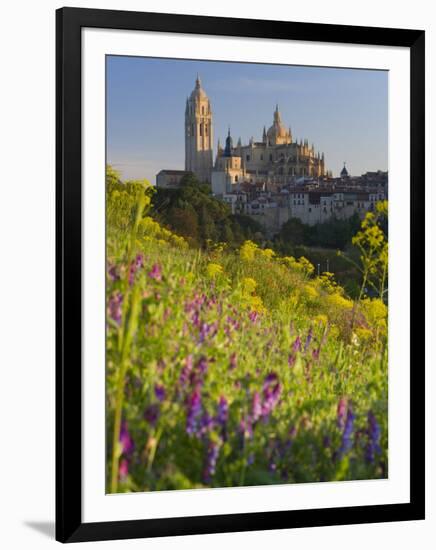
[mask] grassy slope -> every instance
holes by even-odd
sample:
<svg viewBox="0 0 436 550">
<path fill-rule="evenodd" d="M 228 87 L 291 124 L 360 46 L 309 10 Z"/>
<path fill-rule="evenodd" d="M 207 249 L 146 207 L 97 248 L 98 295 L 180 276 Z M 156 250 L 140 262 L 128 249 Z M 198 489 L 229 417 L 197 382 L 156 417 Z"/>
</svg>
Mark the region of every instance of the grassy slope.
<svg viewBox="0 0 436 550">
<path fill-rule="evenodd" d="M 387 473 L 387 367 L 385 315 L 382 305 L 368 301 L 357 306 L 329 280 L 313 277 L 307 264 L 279 258 L 248 243 L 234 254 L 218 248 L 208 253 L 187 248 L 186 243 L 147 218 L 137 225 L 113 223 L 109 214 L 108 243 L 109 276 L 108 281 L 108 481 L 115 455 L 121 471 L 112 491 L 146 490 L 384 477 Z M 122 437 L 115 454 L 113 449 L 114 415 L 122 388 Z M 265 412 L 257 419 L 254 406 L 258 396 Z M 186 382 L 182 380 L 192 360 L 192 367 Z M 367 421 L 370 410 L 378 423 Z M 116 307 L 122 296 L 118 314 Z"/>
</svg>

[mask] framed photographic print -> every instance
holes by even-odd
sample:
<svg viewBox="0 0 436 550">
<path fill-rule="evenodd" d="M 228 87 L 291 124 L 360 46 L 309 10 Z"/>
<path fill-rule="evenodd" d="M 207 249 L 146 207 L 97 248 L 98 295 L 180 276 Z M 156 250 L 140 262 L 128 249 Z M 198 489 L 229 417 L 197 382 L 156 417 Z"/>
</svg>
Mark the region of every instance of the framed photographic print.
<svg viewBox="0 0 436 550">
<path fill-rule="evenodd" d="M 423 309 L 424 201 L 424 31 L 65 8 L 57 11 L 57 540 L 66 542 L 424 519 L 424 314 Z"/>
</svg>

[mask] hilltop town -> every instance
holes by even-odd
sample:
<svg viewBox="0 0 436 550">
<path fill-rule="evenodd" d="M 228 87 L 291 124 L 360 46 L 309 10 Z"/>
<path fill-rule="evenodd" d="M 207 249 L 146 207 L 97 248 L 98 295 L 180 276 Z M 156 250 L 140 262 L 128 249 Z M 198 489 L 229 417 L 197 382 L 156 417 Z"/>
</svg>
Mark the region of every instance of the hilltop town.
<svg viewBox="0 0 436 550">
<path fill-rule="evenodd" d="M 332 218 L 346 219 L 357 213 L 362 219 L 366 212 L 374 209 L 377 201 L 388 199 L 388 173 L 380 170 L 357 176 L 350 175 L 344 163 L 339 177 L 333 177 L 332 172 L 326 169 L 326 160 L 323 152 L 316 151 L 314 145 L 305 140 L 294 140 L 291 128 L 285 128 L 277 105 L 273 114 L 273 122 L 267 131 L 264 126 L 261 141 L 255 141 L 253 137 L 244 146 L 240 138 L 235 146 L 229 129 L 223 148 L 219 140 L 215 160 L 213 156 L 213 115 L 210 100 L 197 76 L 194 89 L 186 100 L 185 117 L 185 170 L 161 170 L 156 177 L 156 187 L 166 189 L 178 188 L 183 177 L 188 173 L 194 173 L 200 182 L 209 182 L 213 196 L 229 205 L 233 214 L 245 214 L 256 220 L 268 235 L 274 235 L 290 218 L 296 218 L 305 224 L 312 225 L 325 222 Z"/>
</svg>

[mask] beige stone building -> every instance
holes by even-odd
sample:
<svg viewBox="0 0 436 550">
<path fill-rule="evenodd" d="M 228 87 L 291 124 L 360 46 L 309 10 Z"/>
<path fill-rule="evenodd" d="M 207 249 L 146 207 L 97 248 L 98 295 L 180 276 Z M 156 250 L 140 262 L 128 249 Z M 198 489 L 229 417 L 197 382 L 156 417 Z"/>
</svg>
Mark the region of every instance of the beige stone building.
<svg viewBox="0 0 436 550">
<path fill-rule="evenodd" d="M 196 175 L 201 182 L 210 182 L 213 165 L 213 121 L 211 104 L 209 99 L 201 85 L 200 78 L 197 76 L 195 87 L 191 94 L 186 100 L 185 117 L 185 170 L 192 172 Z"/>
<path fill-rule="evenodd" d="M 284 125 L 277 105 L 273 115 L 273 123 L 267 131 L 264 127 L 261 141 L 255 141 L 252 137 L 247 145 L 242 145 L 240 139 L 233 153 L 240 157 L 249 181 L 265 181 L 282 185 L 292 183 L 297 177 L 318 178 L 326 175 L 324 153 L 316 152 L 313 144 L 309 146 L 308 140 L 293 141 L 291 129 L 287 129 Z M 217 161 L 221 152 L 218 148 Z"/>
<path fill-rule="evenodd" d="M 212 193 L 217 196 L 221 197 L 227 193 L 231 193 L 240 189 L 240 184 L 246 181 L 246 172 L 241 157 L 236 155 L 229 129 L 228 135 L 226 139 L 225 149 L 221 151 L 219 146 L 220 153 L 217 157 L 214 169 L 211 175 Z"/>
</svg>

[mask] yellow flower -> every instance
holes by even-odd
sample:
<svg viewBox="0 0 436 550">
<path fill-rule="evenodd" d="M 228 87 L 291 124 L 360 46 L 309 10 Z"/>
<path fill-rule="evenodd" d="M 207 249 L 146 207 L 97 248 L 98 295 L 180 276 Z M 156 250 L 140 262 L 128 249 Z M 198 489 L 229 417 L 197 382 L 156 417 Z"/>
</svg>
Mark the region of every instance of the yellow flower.
<svg viewBox="0 0 436 550">
<path fill-rule="evenodd" d="M 301 256 L 298 261 L 298 263 L 301 267 L 304 272 L 308 275 L 311 275 L 314 271 L 315 269 L 312 263 L 307 259 L 303 256 Z"/>
<path fill-rule="evenodd" d="M 251 261 L 253 260 L 258 249 L 258 246 L 253 242 L 249 240 L 245 241 L 241 247 L 240 251 L 240 255 L 243 260 L 247 261 Z"/>
<path fill-rule="evenodd" d="M 266 248 L 268 249 L 261 250 L 261 252 L 262 256 L 268 259 L 272 259 L 275 255 L 275 253 L 272 249 Z"/>
<path fill-rule="evenodd" d="M 242 282 L 243 292 L 246 294 L 252 294 L 255 290 L 257 286 L 256 282 L 253 278 L 249 277 L 245 277 Z"/>
<path fill-rule="evenodd" d="M 348 310 L 352 309 L 354 304 L 352 300 L 345 298 L 336 292 L 327 296 L 326 295 L 326 299 L 327 303 L 337 309 L 341 309 Z"/>
<path fill-rule="evenodd" d="M 323 314 L 319 314 L 314 318 L 314 322 L 317 323 L 325 325 L 328 323 L 328 317 L 325 315 Z"/>
<path fill-rule="evenodd" d="M 388 311 L 387 307 L 381 299 L 371 299 L 367 298 L 367 299 L 362 300 L 361 305 L 366 316 L 369 322 L 374 325 L 383 328 L 386 326 L 387 317 Z"/>
<path fill-rule="evenodd" d="M 221 265 L 216 263 L 209 263 L 207 267 L 207 275 L 212 279 L 216 278 L 219 275 L 223 273 L 223 269 Z"/>
<path fill-rule="evenodd" d="M 306 284 L 304 287 L 304 293 L 307 299 L 311 301 L 316 300 L 319 296 L 319 294 L 317 290 L 314 286 L 310 284 Z"/>
<path fill-rule="evenodd" d="M 371 330 L 366 328 L 358 327 L 360 328 L 356 328 L 355 333 L 359 340 L 365 343 L 369 341 L 373 336 L 373 334 Z"/>
<path fill-rule="evenodd" d="M 257 296 L 253 296 L 251 297 L 250 298 L 250 303 L 251 309 L 259 313 L 265 312 L 265 308 L 262 301 L 261 297 Z"/>
</svg>

